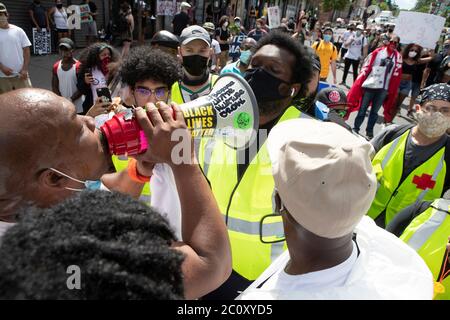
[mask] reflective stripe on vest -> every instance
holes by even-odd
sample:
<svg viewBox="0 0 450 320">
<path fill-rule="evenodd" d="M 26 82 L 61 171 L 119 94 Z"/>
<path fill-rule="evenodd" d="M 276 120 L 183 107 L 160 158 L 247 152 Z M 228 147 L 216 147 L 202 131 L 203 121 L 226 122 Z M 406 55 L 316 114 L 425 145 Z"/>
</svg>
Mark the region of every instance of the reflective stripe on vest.
<svg viewBox="0 0 450 320">
<path fill-rule="evenodd" d="M 416 168 L 400 183 L 402 177 L 404 156 L 408 138 L 412 130 L 408 130 L 393 141 L 382 148 L 375 156 L 372 162 L 377 178 L 378 186 L 375 198 L 367 214 L 375 220 L 380 214 L 385 213 L 385 224 L 387 225 L 398 212 L 418 200 L 433 200 L 441 197 L 444 185 L 446 172 L 445 153 L 445 146 L 440 149 L 426 161 Z"/>
<path fill-rule="evenodd" d="M 179 81 L 178 81 L 174 83 L 171 88 L 171 101 L 177 103 L 177 104 L 181 104 L 185 103 L 181 90 Z M 213 74 L 214 75 L 211 75 L 212 86 L 211 89 L 213 87 L 218 78 L 218 76 Z"/>
<path fill-rule="evenodd" d="M 433 202 L 430 207 L 415 218 L 411 222 L 400 237 L 405 242 L 415 250 L 416 250 L 426 263 L 433 275 L 434 280 L 438 282 L 444 257 L 446 245 L 450 234 L 450 200 L 442 199 L 438 199 Z M 450 275 L 441 282 L 446 292 L 435 295 L 435 299 L 441 300 L 450 300 Z"/>
<path fill-rule="evenodd" d="M 112 156 L 112 160 L 117 172 L 127 169 L 128 163 L 128 157 L 126 156 L 114 156 L 116 155 Z M 139 198 L 139 202 L 140 201 L 150 206 L 151 195 L 149 183 L 145 183 L 143 189 Z"/>
<path fill-rule="evenodd" d="M 219 139 L 202 139 L 199 156 L 199 161 L 205 174 L 210 182 L 214 195 L 227 223 L 232 251 L 233 269 L 242 276 L 249 280 L 255 280 L 286 247 L 285 242 L 270 244 L 265 244 L 260 241 L 260 222 L 263 216 L 273 213 L 272 195 L 274 190 L 274 185 L 270 160 L 265 143 L 261 147 L 248 166 L 240 181 L 237 178 L 238 152 L 227 146 Z M 279 220 L 274 219 L 272 223 L 264 225 L 264 236 L 279 236 L 284 233 L 282 221 L 280 216 Z M 278 122 L 296 118 L 300 116 L 305 117 L 296 107 L 289 107 Z"/>
</svg>

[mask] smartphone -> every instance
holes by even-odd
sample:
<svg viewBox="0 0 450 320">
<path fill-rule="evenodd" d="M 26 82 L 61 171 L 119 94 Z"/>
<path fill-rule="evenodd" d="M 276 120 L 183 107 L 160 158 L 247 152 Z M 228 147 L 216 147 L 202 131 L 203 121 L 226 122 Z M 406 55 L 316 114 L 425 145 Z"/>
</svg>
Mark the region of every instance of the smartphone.
<svg viewBox="0 0 450 320">
<path fill-rule="evenodd" d="M 109 88 L 105 87 L 101 88 L 97 88 L 96 91 L 98 97 L 105 97 L 107 100 L 108 98 L 108 102 L 112 102 L 111 94 L 110 93 Z"/>
</svg>

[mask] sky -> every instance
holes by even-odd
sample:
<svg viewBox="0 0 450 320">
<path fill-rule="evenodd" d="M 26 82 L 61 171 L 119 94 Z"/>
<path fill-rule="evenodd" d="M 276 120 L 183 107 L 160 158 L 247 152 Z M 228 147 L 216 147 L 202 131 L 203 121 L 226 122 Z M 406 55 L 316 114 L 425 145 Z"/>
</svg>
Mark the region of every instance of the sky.
<svg viewBox="0 0 450 320">
<path fill-rule="evenodd" d="M 415 6 L 416 2 L 416 0 L 395 0 L 395 2 L 399 7 L 400 9 L 404 9 L 408 10 L 413 8 Z"/>
</svg>

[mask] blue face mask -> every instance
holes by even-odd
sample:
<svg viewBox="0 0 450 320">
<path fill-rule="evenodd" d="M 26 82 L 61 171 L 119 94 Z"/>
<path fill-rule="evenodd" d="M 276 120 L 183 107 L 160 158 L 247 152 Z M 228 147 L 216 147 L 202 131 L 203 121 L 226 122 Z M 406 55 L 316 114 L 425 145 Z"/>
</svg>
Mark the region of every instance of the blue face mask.
<svg viewBox="0 0 450 320">
<path fill-rule="evenodd" d="M 250 62 L 251 58 L 251 52 L 250 50 L 240 51 L 240 59 L 241 63 L 246 65 L 248 66 Z"/>
<path fill-rule="evenodd" d="M 324 41 L 326 42 L 330 42 L 332 37 L 333 36 L 325 34 L 323 37 Z"/>
<path fill-rule="evenodd" d="M 68 190 L 80 192 L 86 189 L 89 190 L 107 190 L 107 188 L 103 186 L 102 182 L 99 180 L 87 180 L 83 181 L 72 177 L 60 171 L 53 168 L 48 168 L 51 170 L 65 177 L 74 181 L 85 185 L 85 189 L 81 189 L 65 187 Z"/>
</svg>

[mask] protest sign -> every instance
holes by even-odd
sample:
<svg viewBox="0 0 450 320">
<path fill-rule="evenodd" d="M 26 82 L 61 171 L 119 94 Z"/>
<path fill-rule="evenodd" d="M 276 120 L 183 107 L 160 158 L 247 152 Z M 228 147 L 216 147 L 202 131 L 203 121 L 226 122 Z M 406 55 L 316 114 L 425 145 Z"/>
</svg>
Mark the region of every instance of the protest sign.
<svg viewBox="0 0 450 320">
<path fill-rule="evenodd" d="M 297 13 L 296 6 L 292 5 L 287 5 L 286 11 L 286 15 L 285 15 L 288 19 L 292 17 L 295 21 L 296 15 L 296 11 Z"/>
<path fill-rule="evenodd" d="M 34 54 L 41 55 L 50 54 L 51 52 L 51 33 L 49 32 L 45 29 L 41 29 L 41 31 L 37 31 L 37 29 L 33 27 L 33 50 Z"/>
<path fill-rule="evenodd" d="M 269 7 L 268 10 L 268 20 L 269 26 L 272 30 L 274 28 L 278 28 L 280 25 L 280 11 L 278 6 L 273 6 L 275 7 Z"/>
<path fill-rule="evenodd" d="M 157 3 L 157 15 L 160 16 L 174 16 L 176 12 L 176 1 L 168 1 L 158 0 Z"/>
<path fill-rule="evenodd" d="M 88 13 L 90 13 L 90 9 L 88 4 L 83 4 L 79 5 L 81 19 L 81 23 L 85 23 L 92 22 L 93 20 L 92 16 Z"/>
<path fill-rule="evenodd" d="M 394 33 L 400 37 L 400 42 L 403 44 L 415 43 L 420 45 L 425 48 L 434 49 L 437 41 L 438 41 L 445 23 L 445 18 L 435 15 L 417 12 L 401 11 L 395 23 L 396 23 Z"/>
</svg>

